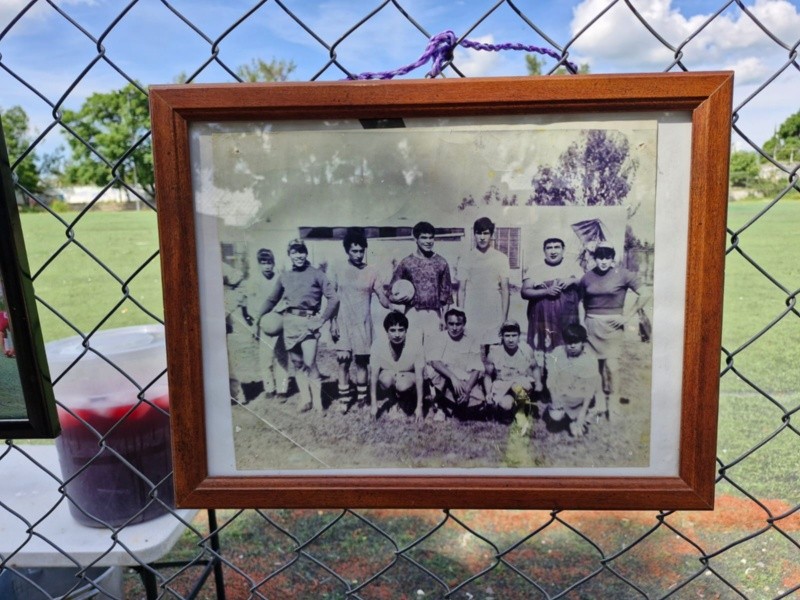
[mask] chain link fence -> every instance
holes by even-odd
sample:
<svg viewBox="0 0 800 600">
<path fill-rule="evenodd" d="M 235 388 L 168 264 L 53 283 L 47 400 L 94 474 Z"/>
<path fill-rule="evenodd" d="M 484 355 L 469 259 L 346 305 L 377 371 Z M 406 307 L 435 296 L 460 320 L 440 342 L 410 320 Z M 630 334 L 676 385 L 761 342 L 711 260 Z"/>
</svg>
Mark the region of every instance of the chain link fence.
<svg viewBox="0 0 800 600">
<path fill-rule="evenodd" d="M 722 2 L 678 39 L 652 21 L 657 2 L 586 2 L 581 10 L 593 11 L 572 39 L 558 39 L 538 18 L 545 5 L 521 2 L 421 4 L 386 0 L 369 5 L 332 2 L 319 5 L 272 0 L 240 7 L 161 0 L 97 3 L 108 26 L 97 32 L 75 16 L 75 2 L 33 1 L 18 8 L 0 34 L 0 66 L 4 89 L 24 92 L 28 112 L 48 110 L 53 116 L 21 154 L 10 157 L 15 170 L 50 137 L 66 135 L 84 142 L 107 173 L 105 185 L 79 212 L 57 212 L 48 198 L 18 183 L 18 192 L 38 206 L 47 224 L 36 231 L 46 251 L 30 256 L 40 309 L 46 323 L 60 322 L 58 332 L 44 330 L 47 339 L 72 333 L 86 337 L 115 323 L 115 315 L 124 308 L 137 313 L 138 323 L 159 323 L 161 300 L 137 296 L 137 278 L 158 276 L 154 218 L 140 216 L 157 210 L 127 165 L 134 155 L 150 153 L 150 132 L 138 133 L 120 155 L 106 155 L 61 117 L 91 74 L 101 69 L 146 95 L 139 68 L 179 52 L 185 81 L 236 81 L 239 58 L 226 56 L 226 42 L 234 36 L 250 36 L 253 55 L 295 61 L 306 79 L 341 79 L 358 73 L 371 45 L 394 42 L 374 38 L 376 24 L 396 30 L 412 53 L 390 52 L 396 64 L 369 64 L 372 72 L 412 62 L 434 33 L 432 13 L 462 38 L 479 36 L 550 46 L 562 59 L 546 62 L 545 75 L 566 63 L 573 47 L 588 36 L 599 36 L 605 44 L 629 34 L 642 39 L 642 52 L 663 57 L 660 68 L 669 71 L 727 67 L 725 60 L 702 55 L 698 38 L 713 34 L 722 19 L 745 24 L 780 54 L 734 108 L 733 142 L 757 151 L 768 165 L 775 190 L 753 209 L 731 210 L 725 309 L 738 302 L 751 306 L 756 322 L 726 322 L 723 350 L 717 509 L 712 513 L 690 512 L 283 510 L 212 511 L 198 516 L 175 510 L 168 516 L 182 536 L 163 557 L 138 554 L 123 525 L 103 531 L 104 547 L 88 563 L 44 523 L 67 499 L 60 473 L 21 440 L 8 440 L 0 450 L 0 467 L 15 460 L 21 470 L 41 470 L 57 497 L 34 521 L 0 500 L 0 520 L 22 526 L 26 533 L 13 551 L 0 557 L 0 573 L 10 573 L 27 586 L 24 598 L 54 597 L 20 558 L 41 543 L 77 576 L 65 590 L 80 598 L 105 590 L 111 596 L 180 598 L 197 597 L 260 598 L 777 598 L 800 597 L 800 489 L 796 477 L 800 447 L 796 417 L 800 404 L 795 347 L 798 341 L 797 270 L 791 266 L 791 245 L 771 246 L 765 242 L 791 224 L 791 196 L 798 193 L 797 165 L 776 158 L 747 133 L 749 107 L 770 101 L 776 79 L 798 81 L 797 40 L 782 40 L 752 5 L 737 1 Z M 39 43 L 80 45 L 84 62 L 63 65 L 54 49 L 52 73 L 28 67 L 25 55 L 6 51 L 21 29 L 44 18 L 59 20 L 59 38 Z M 88 324 L 67 313 L 49 287 L 62 270 L 86 273 L 82 285 L 73 291 L 91 304 L 96 290 L 109 284 L 117 288 L 115 305 Z M 124 212 L 110 247 L 92 247 L 89 236 L 91 217 L 102 208 L 104 196 L 122 185 L 138 211 Z M 155 12 L 163 26 L 164 48 L 121 47 L 118 32 L 137 25 L 144 11 Z M 124 235 L 126 218 L 146 219 L 149 238 L 133 264 L 120 259 L 135 243 Z M 120 592 L 111 590 L 96 568 L 109 564 L 128 565 Z M 458 52 L 443 76 L 464 76 Z M 271 32 L 270 21 L 291 29 L 291 43 Z M 178 28 L 183 34 L 180 51 L 168 40 Z M 624 21 L 631 27 L 622 32 L 608 25 Z M 207 569 L 217 565 L 215 587 Z M 303 60 L 296 59 L 298 44 L 304 46 Z M 737 40 L 718 39 L 720 48 Z M 137 381 L 140 391 L 153 382 Z"/>
</svg>

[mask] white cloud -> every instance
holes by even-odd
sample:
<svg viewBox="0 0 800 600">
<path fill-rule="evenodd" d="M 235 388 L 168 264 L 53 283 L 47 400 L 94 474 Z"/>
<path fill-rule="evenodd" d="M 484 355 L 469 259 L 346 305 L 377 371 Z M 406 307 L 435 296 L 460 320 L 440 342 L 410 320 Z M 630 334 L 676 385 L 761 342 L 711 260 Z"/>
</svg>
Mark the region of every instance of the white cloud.
<svg viewBox="0 0 800 600">
<path fill-rule="evenodd" d="M 735 71 L 735 80 L 737 85 L 744 85 L 757 84 L 762 82 L 772 74 L 774 70 L 768 66 L 759 57 L 747 57 L 730 64 L 726 64 L 723 68 L 726 70 L 731 70 Z"/>
<path fill-rule="evenodd" d="M 30 3 L 30 0 L 0 0 L 0 32 Z M 56 14 L 52 8 L 44 2 L 39 1 L 35 4 L 25 13 L 20 22 L 16 27 L 22 26 L 32 18 L 38 21 Z M 59 4 L 64 5 L 77 5 L 82 4 L 90 6 L 96 4 L 96 0 L 64 0 Z"/>
<path fill-rule="evenodd" d="M 496 75 L 498 71 L 497 67 L 500 60 L 500 54 L 497 52 L 466 49 L 460 47 L 455 51 L 454 60 L 454 64 L 462 73 L 468 77 L 476 77 Z M 489 44 L 494 43 L 494 38 L 490 35 L 474 38 L 469 38 L 473 41 Z"/>
<path fill-rule="evenodd" d="M 0 30 L 4 29 L 20 12 L 30 2 L 27 0 L 6 0 L 0 3 Z M 43 14 L 46 4 L 39 2 L 26 12 L 29 15 L 39 17 Z"/>
<path fill-rule="evenodd" d="M 703 27 L 712 14 L 687 15 L 672 6 L 672 0 L 641 0 L 632 3 L 644 20 L 669 44 L 676 47 L 694 35 L 682 50 L 694 69 L 715 65 L 717 69 L 722 61 L 735 65 L 740 64 L 747 70 L 742 75 L 753 76 L 754 62 L 744 60 L 758 55 L 764 58 L 785 59 L 788 53 L 765 34 L 749 15 L 740 9 L 724 13 Z M 577 40 L 573 48 L 575 53 L 589 57 L 590 64 L 612 63 L 627 69 L 662 70 L 672 62 L 673 52 L 656 38 L 639 20 L 625 3 L 619 2 L 605 13 L 601 14 L 608 5 L 607 0 L 584 0 L 574 8 L 570 31 L 575 36 L 583 27 L 590 26 Z M 757 0 L 747 8 L 754 18 L 789 47 L 796 43 L 800 30 L 800 14 L 796 6 L 785 0 Z"/>
<path fill-rule="evenodd" d="M 735 70 L 734 107 L 747 100 L 739 112 L 737 126 L 757 143 L 763 143 L 782 120 L 797 110 L 798 73 L 792 68 L 770 84 L 763 93 L 750 96 L 787 62 L 789 52 L 763 31 L 754 19 L 785 45 L 791 47 L 796 44 L 800 35 L 800 9 L 786 0 L 755 0 L 747 3 L 745 12 L 735 4 L 705 26 L 714 13 L 710 12 L 689 14 L 684 2 L 681 9 L 675 7 L 672 0 L 633 0 L 632 4 L 647 23 L 672 46 L 677 47 L 690 38 L 681 49 L 683 53 L 682 63 L 691 70 Z M 589 63 L 594 72 L 647 71 L 662 71 L 673 62 L 673 51 L 662 44 L 638 19 L 625 2 L 617 2 L 603 14 L 609 4 L 608 0 L 582 0 L 573 11 L 573 19 L 570 25 L 573 37 L 588 26 L 572 47 L 572 60 Z M 703 3 L 717 10 L 722 3 Z"/>
</svg>

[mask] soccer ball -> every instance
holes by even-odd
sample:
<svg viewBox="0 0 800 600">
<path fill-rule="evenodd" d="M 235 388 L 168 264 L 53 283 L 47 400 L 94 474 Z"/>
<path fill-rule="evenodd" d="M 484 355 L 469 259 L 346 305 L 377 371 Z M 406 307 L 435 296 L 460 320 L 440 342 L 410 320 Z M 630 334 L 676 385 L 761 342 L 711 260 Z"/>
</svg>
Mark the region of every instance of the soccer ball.
<svg viewBox="0 0 800 600">
<path fill-rule="evenodd" d="M 392 285 L 390 299 L 393 303 L 404 304 L 410 303 L 415 294 L 415 289 L 413 285 L 410 281 L 403 279 L 399 279 Z"/>
<path fill-rule="evenodd" d="M 272 312 L 265 314 L 261 319 L 260 324 L 262 332 L 271 336 L 277 336 L 283 331 L 283 319 L 282 315 Z"/>
</svg>

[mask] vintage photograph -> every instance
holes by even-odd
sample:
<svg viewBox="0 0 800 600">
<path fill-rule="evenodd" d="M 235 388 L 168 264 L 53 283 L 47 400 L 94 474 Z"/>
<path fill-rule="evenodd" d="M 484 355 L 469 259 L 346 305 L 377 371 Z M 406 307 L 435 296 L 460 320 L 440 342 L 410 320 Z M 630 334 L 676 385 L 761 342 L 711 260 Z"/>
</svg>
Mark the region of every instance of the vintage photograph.
<svg viewBox="0 0 800 600">
<path fill-rule="evenodd" d="M 210 135 L 214 169 L 199 174 L 198 210 L 217 217 L 231 410 L 236 469 L 270 469 L 497 467 L 648 467 L 650 460 L 652 346 L 651 337 L 657 122 L 650 120 L 579 123 L 479 123 L 416 119 L 382 124 L 333 123 L 312 131 L 285 123 L 236 128 Z"/>
</svg>

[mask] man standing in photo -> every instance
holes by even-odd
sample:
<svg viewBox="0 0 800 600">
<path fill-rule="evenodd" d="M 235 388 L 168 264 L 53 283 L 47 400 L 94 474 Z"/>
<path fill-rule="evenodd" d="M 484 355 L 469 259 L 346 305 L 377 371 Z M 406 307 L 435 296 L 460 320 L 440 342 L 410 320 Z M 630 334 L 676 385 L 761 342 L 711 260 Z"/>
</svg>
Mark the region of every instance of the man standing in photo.
<svg viewBox="0 0 800 600">
<path fill-rule="evenodd" d="M 272 311 L 281 299 L 285 300 L 286 307 L 283 314 L 283 340 L 293 364 L 298 369 L 296 378 L 301 398 L 300 411 L 304 412 L 314 407 L 318 412 L 323 410 L 321 391 L 321 377 L 316 360 L 321 327 L 332 318 L 338 306 L 338 297 L 333 286 L 322 271 L 312 266 L 307 259 L 309 251 L 302 239 L 292 239 L 288 245 L 288 254 L 292 267 L 281 273 L 272 294 L 266 298 L 257 315 L 255 326 L 260 328 L 262 317 Z M 323 296 L 326 300 L 323 312 Z"/>
<path fill-rule="evenodd" d="M 642 282 L 638 274 L 616 264 L 616 251 L 611 243 L 604 241 L 597 244 L 594 254 L 595 266 L 582 277 L 578 288 L 585 311 L 585 325 L 588 343 L 596 353 L 605 396 L 602 401 L 596 400 L 598 412 L 609 419 L 609 406 L 617 400 L 626 405 L 630 401 L 620 396 L 620 365 L 625 339 L 625 326 L 636 317 L 638 310 L 644 307 L 651 297 L 651 292 Z M 635 302 L 625 304 L 629 290 L 636 294 Z"/>
<path fill-rule="evenodd" d="M 390 305 L 385 293 L 376 268 L 366 263 L 368 241 L 362 228 L 354 227 L 348 229 L 343 240 L 343 246 L 348 259 L 342 263 L 335 263 L 330 270 L 330 279 L 339 298 L 339 307 L 331 322 L 331 335 L 335 342 L 338 367 L 338 404 L 340 412 L 347 412 L 351 395 L 350 367 L 355 362 L 356 403 L 360 404 L 367 401 L 368 383 L 369 354 L 373 339 L 373 320 L 371 306 L 372 296 L 375 296 L 383 307 L 389 309 Z"/>
<path fill-rule="evenodd" d="M 235 358 L 246 354 L 252 343 L 252 335 L 247 322 L 246 296 L 243 283 L 245 279 L 244 271 L 233 264 L 238 262 L 238 257 L 230 262 L 222 261 L 223 287 L 223 299 L 225 311 L 226 343 L 228 350 L 229 384 L 231 405 L 249 403 L 242 388 L 241 367 Z"/>
<path fill-rule="evenodd" d="M 563 344 L 562 331 L 567 325 L 579 322 L 578 305 L 579 305 L 578 284 L 584 273 L 578 263 L 565 260 L 565 243 L 561 238 L 552 237 L 546 239 L 543 244 L 544 258 L 543 262 L 532 264 L 524 270 L 521 297 L 528 301 L 527 315 L 528 319 L 527 342 L 538 353 L 551 351 L 556 347 Z"/>
<path fill-rule="evenodd" d="M 457 259 L 454 271 L 455 278 L 458 282 L 457 305 L 465 314 L 472 335 L 483 341 L 483 345 L 489 345 L 488 339 L 495 339 L 500 326 L 508 319 L 510 301 L 509 292 L 510 271 L 508 257 L 491 245 L 495 230 L 495 224 L 487 217 L 481 217 L 473 223 L 474 246 Z"/>
<path fill-rule="evenodd" d="M 276 351 L 281 351 L 285 359 L 285 350 L 281 349 L 282 341 L 280 335 L 269 335 L 265 329 L 263 318 L 256 334 L 258 345 L 258 355 L 256 361 L 256 383 L 260 380 L 263 384 L 263 391 L 255 400 L 261 399 L 276 394 L 286 396 L 288 385 L 288 377 L 286 371 L 276 356 Z M 248 277 L 246 289 L 247 299 L 247 324 L 253 326 L 253 315 L 257 315 L 265 299 L 273 293 L 278 281 L 278 275 L 275 269 L 275 259 L 274 254 L 269 248 L 261 248 L 256 252 L 256 257 L 259 273 Z"/>
<path fill-rule="evenodd" d="M 452 301 L 452 286 L 449 266 L 446 260 L 434 251 L 435 229 L 433 225 L 422 220 L 414 226 L 412 233 L 416 243 L 416 251 L 401 260 L 395 269 L 391 282 L 392 286 L 399 280 L 411 281 L 415 290 L 412 299 L 403 302 L 393 294 L 388 298 L 395 303 L 405 303 L 410 331 L 421 332 L 423 345 L 427 336 L 444 328 L 444 313 Z"/>
</svg>

